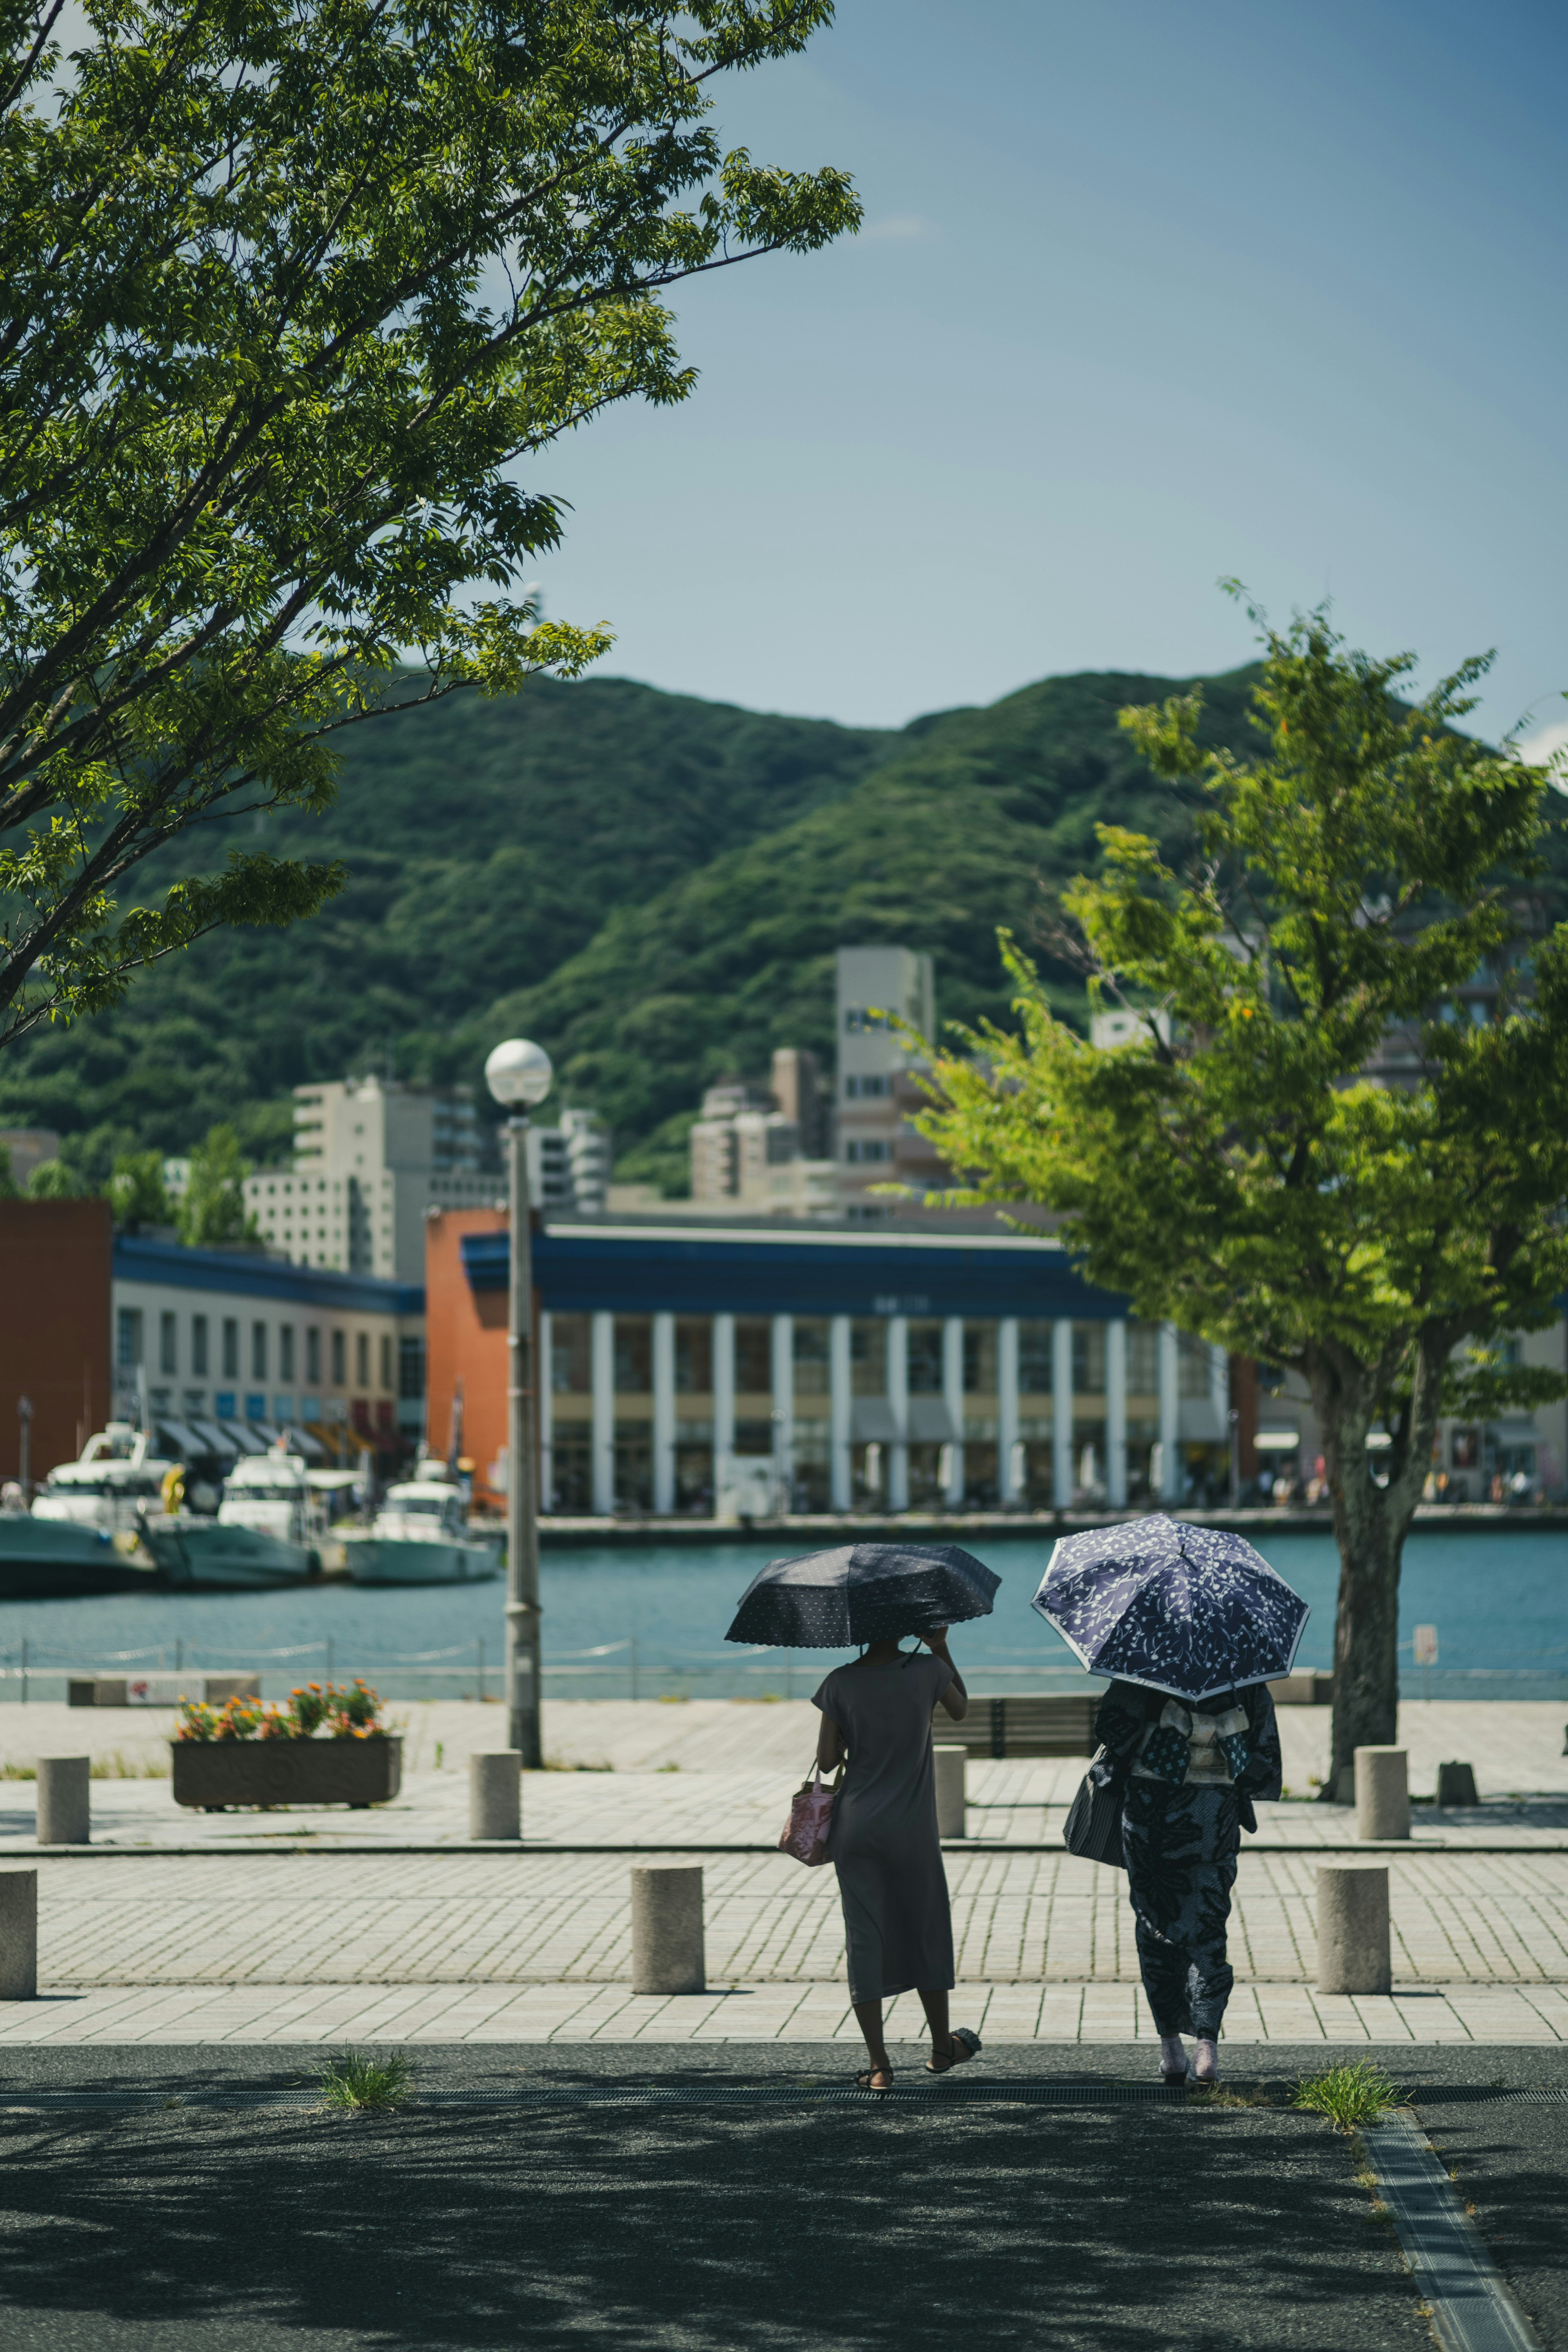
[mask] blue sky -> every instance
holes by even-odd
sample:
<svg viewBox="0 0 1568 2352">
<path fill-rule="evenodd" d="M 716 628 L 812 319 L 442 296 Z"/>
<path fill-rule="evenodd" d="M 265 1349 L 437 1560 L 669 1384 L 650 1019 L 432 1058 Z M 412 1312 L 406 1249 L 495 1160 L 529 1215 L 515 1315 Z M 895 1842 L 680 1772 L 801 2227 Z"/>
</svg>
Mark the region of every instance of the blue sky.
<svg viewBox="0 0 1568 2352">
<path fill-rule="evenodd" d="M 1049 673 L 1110 667 L 1188 674 L 1248 659 L 1251 627 L 1215 583 L 1237 573 L 1276 617 L 1327 596 L 1352 643 L 1420 652 L 1426 677 L 1494 645 L 1500 657 L 1478 726 L 1552 728 L 1568 718 L 1563 572 L 1568 530 L 1563 84 L 1568 18 L 1548 5 L 1330 0 L 1310 9 L 1214 0 L 842 0 L 837 25 L 798 61 L 728 86 L 716 111 L 722 137 L 766 161 L 849 169 L 868 206 L 863 235 L 822 257 L 758 261 L 678 293 L 681 345 L 702 381 L 680 411 L 622 410 L 551 451 L 532 478 L 574 502 L 567 543 L 541 571 L 550 613 L 618 631 L 605 670 L 711 698 L 877 725 L 998 696 Z"/>
</svg>

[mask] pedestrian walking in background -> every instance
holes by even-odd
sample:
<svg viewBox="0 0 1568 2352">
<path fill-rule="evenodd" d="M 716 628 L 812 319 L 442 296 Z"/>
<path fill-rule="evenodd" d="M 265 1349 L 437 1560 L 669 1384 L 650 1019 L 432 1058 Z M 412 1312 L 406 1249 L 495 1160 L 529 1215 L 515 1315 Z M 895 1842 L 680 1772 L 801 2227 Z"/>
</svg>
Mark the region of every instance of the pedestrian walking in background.
<svg viewBox="0 0 1568 2352">
<path fill-rule="evenodd" d="M 1227 1958 L 1226 1932 L 1242 1829 L 1257 1830 L 1254 1801 L 1278 1800 L 1281 1787 L 1280 1748 L 1273 1699 L 1262 1683 L 1211 1697 L 1192 1708 L 1159 1690 L 1116 1681 L 1100 1704 L 1093 1731 L 1100 1750 L 1089 1770 L 1097 1787 L 1122 1786 L 1121 1832 L 1142 1985 L 1161 2042 L 1161 2073 L 1167 2084 L 1184 2082 L 1189 2067 L 1182 2035 L 1196 2038 L 1193 2076 L 1201 2084 L 1218 2080 L 1217 2041 L 1235 1977 Z"/>
<path fill-rule="evenodd" d="M 883 2034 L 883 2000 L 918 1991 L 932 2039 L 928 2071 L 941 2074 L 977 2054 L 981 2042 L 969 2029 L 949 2029 L 949 1995 L 955 1980 L 950 1903 L 938 1832 L 931 1720 L 937 1704 L 956 1722 L 967 1714 L 967 1692 L 948 1652 L 945 1628 L 926 1633 L 929 1655 L 886 1639 L 872 1643 L 858 1661 L 833 1670 L 813 1696 L 823 1716 L 818 1746 L 819 1768 L 827 1772 L 847 1758 L 826 1846 L 837 1871 L 845 1921 L 850 1996 L 871 2063 L 857 2079 L 860 2088 L 889 2090 L 894 2077 Z"/>
</svg>

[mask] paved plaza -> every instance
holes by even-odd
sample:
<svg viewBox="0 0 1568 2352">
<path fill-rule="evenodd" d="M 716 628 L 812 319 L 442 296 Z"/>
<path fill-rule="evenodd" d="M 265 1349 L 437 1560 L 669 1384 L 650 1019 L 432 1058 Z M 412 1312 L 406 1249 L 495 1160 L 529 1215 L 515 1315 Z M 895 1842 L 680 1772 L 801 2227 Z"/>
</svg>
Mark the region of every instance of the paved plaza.
<svg viewBox="0 0 1568 2352">
<path fill-rule="evenodd" d="M 39 1856 L 41 2000 L 0 2007 L 0 2041 L 181 2041 L 829 2042 L 853 2039 L 834 1874 L 803 1871 L 773 1851 L 787 1794 L 810 1756 L 816 1717 L 807 1705 L 578 1703 L 549 1709 L 550 1771 L 526 1776 L 524 1846 L 478 1850 L 467 1843 L 467 1759 L 504 1736 L 499 1707 L 434 1703 L 403 1707 L 407 1771 L 399 1801 L 373 1811 L 187 1813 L 173 1806 L 166 1778 L 95 1780 L 93 1848 Z M 1258 1838 L 1245 1841 L 1230 1943 L 1239 1983 L 1226 2030 L 1238 2042 L 1568 2043 L 1568 1768 L 1559 1706 L 1445 1703 L 1401 1711 L 1417 1794 L 1451 1756 L 1473 1762 L 1483 1802 L 1463 1812 L 1417 1805 L 1411 1842 L 1376 1853 L 1391 1870 L 1394 1988 L 1389 1999 L 1334 2000 L 1315 1992 L 1315 1873 L 1321 1859 L 1363 1856 L 1348 1810 L 1304 1800 L 1326 1764 L 1327 1709 L 1281 1710 L 1288 1783 L 1302 1799 L 1264 1809 Z M 966 1839 L 947 1848 L 963 2017 L 993 2042 L 1101 2042 L 1148 2038 L 1123 1877 L 1065 1853 L 1059 1828 L 1082 1761 L 971 1760 Z M 630 1994 L 628 1866 L 660 1860 L 703 1864 L 709 1993 L 673 2000 Z M 165 1766 L 169 1717 L 144 1710 L 0 1710 L 0 1759 L 16 1768 L 40 1753 L 84 1752 L 132 1774 Z M 37 1855 L 31 1784 L 12 1779 L 0 1787 L 0 1845 L 9 1856 Z M 919 2034 L 915 2003 L 892 2005 L 890 2033 Z"/>
</svg>

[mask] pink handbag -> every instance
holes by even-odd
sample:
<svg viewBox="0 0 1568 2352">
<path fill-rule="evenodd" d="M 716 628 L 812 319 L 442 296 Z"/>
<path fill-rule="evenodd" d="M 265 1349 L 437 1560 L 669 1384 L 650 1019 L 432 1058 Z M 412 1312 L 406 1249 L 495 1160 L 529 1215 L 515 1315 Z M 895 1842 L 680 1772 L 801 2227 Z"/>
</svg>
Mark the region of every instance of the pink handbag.
<svg viewBox="0 0 1568 2352">
<path fill-rule="evenodd" d="M 808 1867 L 821 1866 L 828 1861 L 827 1843 L 834 1803 L 844 1767 L 840 1766 L 830 1787 L 823 1785 L 820 1766 L 793 1796 L 789 1817 L 778 1842 L 778 1848 Z"/>
</svg>

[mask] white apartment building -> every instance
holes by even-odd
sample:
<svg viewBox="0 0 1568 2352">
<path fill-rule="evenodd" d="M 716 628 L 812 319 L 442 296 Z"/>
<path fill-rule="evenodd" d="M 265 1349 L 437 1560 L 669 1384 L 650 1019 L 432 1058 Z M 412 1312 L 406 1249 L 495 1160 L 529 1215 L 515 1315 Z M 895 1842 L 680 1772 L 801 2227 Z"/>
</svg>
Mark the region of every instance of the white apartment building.
<svg viewBox="0 0 1568 2352">
<path fill-rule="evenodd" d="M 407 1282 L 423 1280 L 425 1212 L 431 1205 L 460 1209 L 489 1204 L 505 1189 L 499 1168 L 483 1164 L 484 1135 L 469 1089 L 436 1092 L 372 1076 L 296 1087 L 292 1166 L 258 1171 L 244 1181 L 245 1205 L 268 1246 L 295 1263 Z"/>
</svg>

